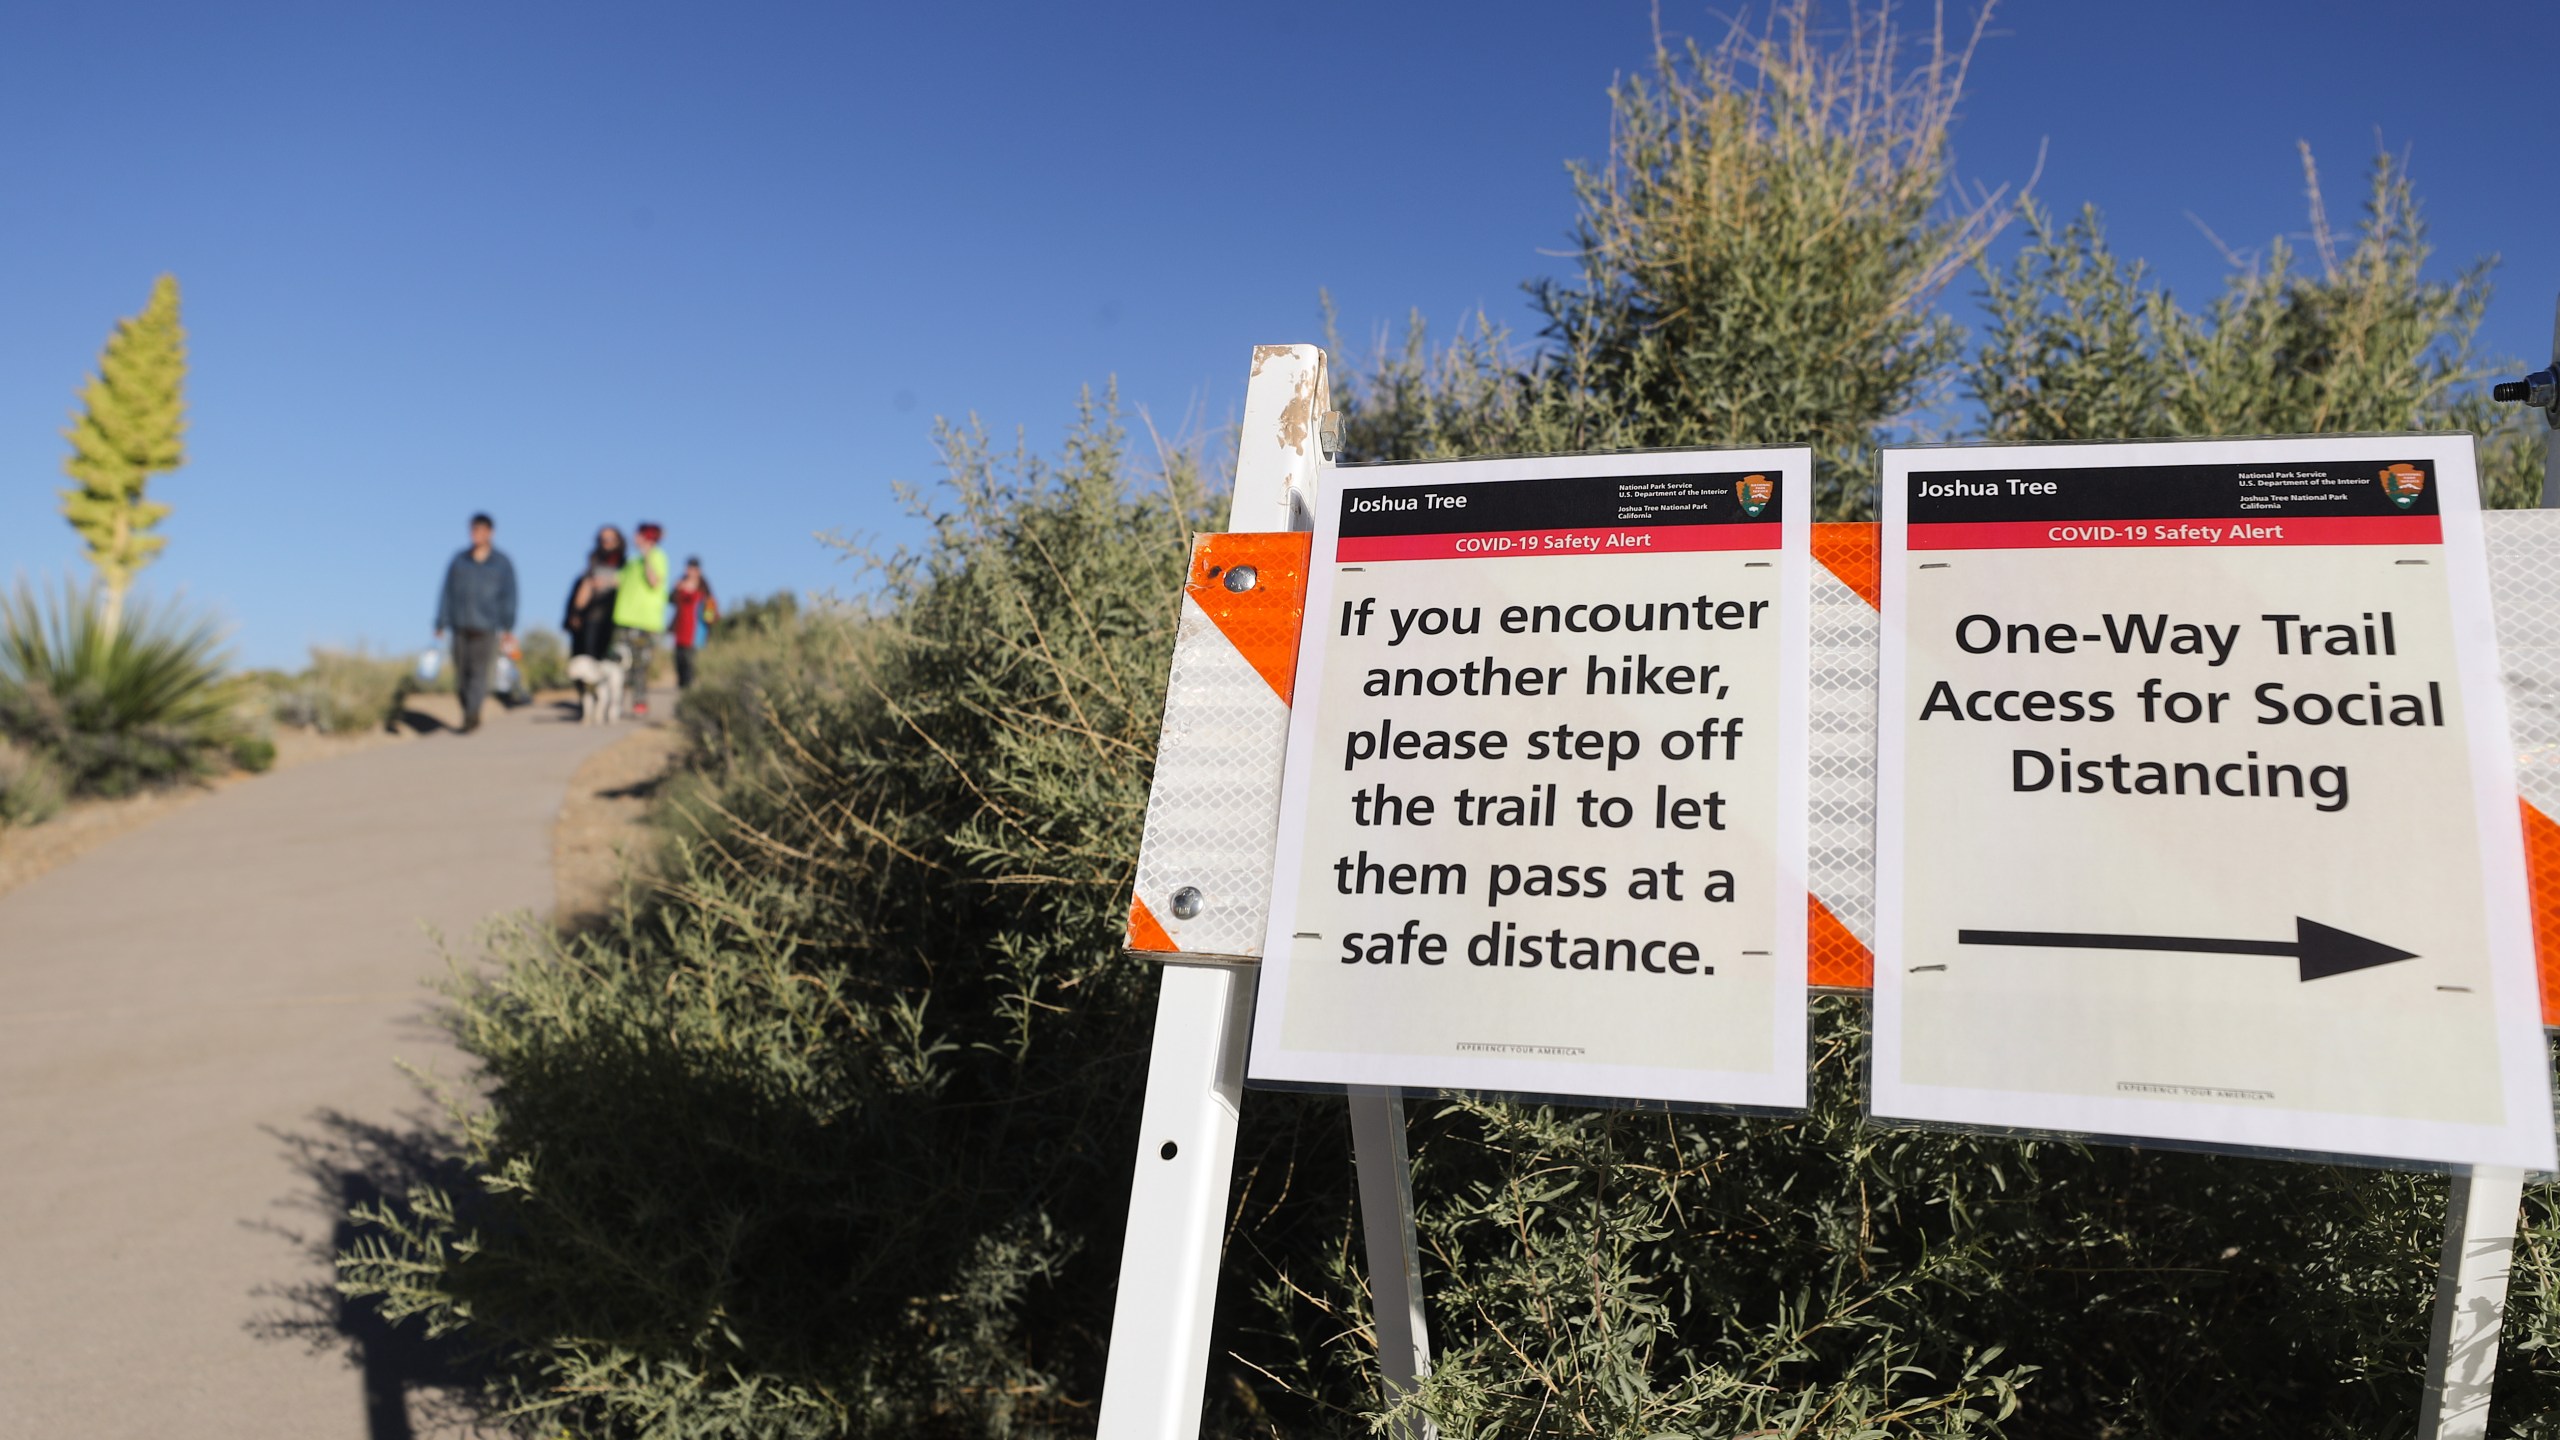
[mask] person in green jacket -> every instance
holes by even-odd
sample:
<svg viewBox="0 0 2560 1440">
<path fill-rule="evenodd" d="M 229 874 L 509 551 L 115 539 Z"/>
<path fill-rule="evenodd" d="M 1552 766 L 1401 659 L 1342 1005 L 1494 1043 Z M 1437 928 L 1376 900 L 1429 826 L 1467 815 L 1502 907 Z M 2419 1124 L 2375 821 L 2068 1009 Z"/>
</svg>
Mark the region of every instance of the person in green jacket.
<svg viewBox="0 0 2560 1440">
<path fill-rule="evenodd" d="M 644 522 L 635 529 L 636 549 L 620 573 L 613 618 L 622 642 L 631 654 L 627 685 L 633 716 L 647 716 L 647 678 L 656 638 L 666 631 L 671 582 L 666 555 L 661 547 L 662 527 L 653 522 Z"/>
</svg>

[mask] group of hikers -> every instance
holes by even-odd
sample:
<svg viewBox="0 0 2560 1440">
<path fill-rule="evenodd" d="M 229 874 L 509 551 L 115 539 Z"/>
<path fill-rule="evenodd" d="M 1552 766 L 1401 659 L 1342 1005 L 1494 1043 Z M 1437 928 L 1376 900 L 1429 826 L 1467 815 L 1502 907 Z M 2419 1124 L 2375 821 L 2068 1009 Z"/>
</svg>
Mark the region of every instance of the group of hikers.
<svg viewBox="0 0 2560 1440">
<path fill-rule="evenodd" d="M 670 575 L 661 525 L 644 521 L 633 529 L 636 546 L 627 545 L 618 525 L 603 525 L 571 589 L 562 621 L 571 656 L 624 665 L 631 714 L 647 716 L 647 678 L 659 636 L 670 636 L 679 689 L 694 681 L 696 647 L 719 611 L 698 557 L 687 557 L 680 572 Z M 463 734 L 477 730 L 499 654 L 517 654 L 518 587 L 512 562 L 494 544 L 494 520 L 482 512 L 469 519 L 470 543 L 449 562 L 439 597 L 434 630 L 439 641 L 450 631 Z"/>
</svg>

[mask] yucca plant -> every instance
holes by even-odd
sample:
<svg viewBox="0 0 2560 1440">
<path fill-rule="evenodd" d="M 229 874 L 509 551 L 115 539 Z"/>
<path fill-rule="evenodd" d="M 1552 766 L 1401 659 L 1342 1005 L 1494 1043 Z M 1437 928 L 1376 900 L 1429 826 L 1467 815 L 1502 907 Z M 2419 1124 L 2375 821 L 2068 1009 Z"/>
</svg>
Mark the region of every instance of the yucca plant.
<svg viewBox="0 0 2560 1440">
<path fill-rule="evenodd" d="M 238 768 L 263 769 L 272 759 L 273 747 L 239 720 L 219 630 L 212 620 L 163 605 L 130 601 L 112 629 L 101 593 L 67 583 L 48 594 L 23 581 L 0 599 L 0 736 L 42 753 L 61 769 L 77 795 L 113 796 Z"/>
</svg>

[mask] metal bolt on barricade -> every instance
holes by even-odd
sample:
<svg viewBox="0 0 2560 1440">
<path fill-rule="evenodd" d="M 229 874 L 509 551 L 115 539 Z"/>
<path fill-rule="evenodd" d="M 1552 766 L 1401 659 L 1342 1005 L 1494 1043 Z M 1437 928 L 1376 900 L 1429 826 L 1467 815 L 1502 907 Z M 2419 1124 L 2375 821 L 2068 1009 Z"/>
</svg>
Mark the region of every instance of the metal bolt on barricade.
<svg viewBox="0 0 2560 1440">
<path fill-rule="evenodd" d="M 2492 399 L 2505 403 L 2521 403 L 2543 412 L 2546 425 L 2545 450 L 2545 480 L 2540 504 L 2545 508 L 2560 508 L 2560 303 L 2555 303 L 2553 362 L 2519 381 L 2501 382 L 2492 388 Z"/>
</svg>

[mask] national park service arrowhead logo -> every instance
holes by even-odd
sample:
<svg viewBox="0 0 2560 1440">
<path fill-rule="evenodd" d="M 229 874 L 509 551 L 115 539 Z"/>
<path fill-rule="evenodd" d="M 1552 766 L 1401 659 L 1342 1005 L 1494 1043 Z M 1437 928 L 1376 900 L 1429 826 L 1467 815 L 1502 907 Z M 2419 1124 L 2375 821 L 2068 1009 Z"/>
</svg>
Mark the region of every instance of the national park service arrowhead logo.
<svg viewBox="0 0 2560 1440">
<path fill-rule="evenodd" d="M 2406 510 L 2423 494 L 2426 483 L 2425 474 L 2416 466 L 2406 463 L 2396 463 L 2380 471 L 2380 484 L 2385 493 L 2401 509 Z"/>
<path fill-rule="evenodd" d="M 1764 475 L 1754 474 L 1745 477 L 1739 484 L 1736 492 L 1746 517 L 1758 518 L 1774 498 L 1776 482 Z"/>
</svg>

